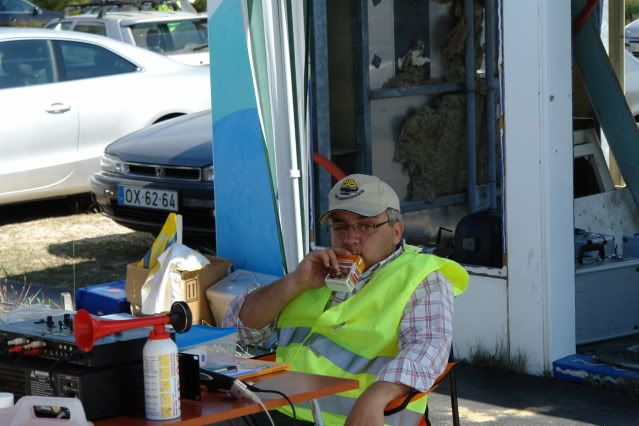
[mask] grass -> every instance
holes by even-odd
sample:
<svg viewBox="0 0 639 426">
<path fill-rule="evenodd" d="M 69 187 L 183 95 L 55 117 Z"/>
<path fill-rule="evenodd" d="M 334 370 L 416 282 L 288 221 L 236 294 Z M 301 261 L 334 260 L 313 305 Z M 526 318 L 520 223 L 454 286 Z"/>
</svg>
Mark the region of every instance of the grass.
<svg viewBox="0 0 639 426">
<path fill-rule="evenodd" d="M 153 235 L 146 233 L 135 232 L 117 224 L 98 213 L 83 213 L 59 217 L 39 218 L 0 225 L 0 282 L 5 284 L 40 285 L 63 287 L 73 289 L 93 284 L 108 282 L 124 278 L 126 273 L 126 265 L 141 258 L 153 242 Z"/>
<path fill-rule="evenodd" d="M 125 279 L 127 264 L 141 259 L 153 243 L 154 235 L 130 230 L 101 215 L 86 196 L 77 196 L 69 199 L 0 206 L 0 313 L 14 308 L 19 305 L 28 306 L 39 304 L 60 307 L 64 306 L 63 292 L 68 292 L 73 300 L 77 288 Z M 209 241 L 184 241 L 187 246 L 206 254 L 215 254 Z"/>
<path fill-rule="evenodd" d="M 526 354 L 519 350 L 512 353 L 503 341 L 498 341 L 493 351 L 487 349 L 480 344 L 470 349 L 467 361 L 471 364 L 481 367 L 495 368 L 503 370 L 512 371 L 518 373 L 526 373 L 528 360 Z"/>
<path fill-rule="evenodd" d="M 62 215 L 55 207 L 49 212 L 52 205 L 48 202 L 4 207 L 0 209 L 0 303 L 0 313 L 12 311 L 19 306 L 44 305 L 61 309 L 75 299 L 76 288 L 123 279 L 126 275 L 126 265 L 139 259 L 146 253 L 153 240 L 152 234 L 131 231 L 96 212 L 69 214 L 65 208 Z M 53 216 L 41 218 L 49 214 Z"/>
</svg>

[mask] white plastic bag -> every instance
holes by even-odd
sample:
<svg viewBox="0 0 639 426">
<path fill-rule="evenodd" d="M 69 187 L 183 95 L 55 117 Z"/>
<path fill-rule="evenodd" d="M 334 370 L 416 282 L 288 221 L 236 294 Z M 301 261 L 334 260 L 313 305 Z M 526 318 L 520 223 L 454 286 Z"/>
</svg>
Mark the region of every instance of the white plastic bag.
<svg viewBox="0 0 639 426">
<path fill-rule="evenodd" d="M 61 315 L 67 313 L 71 314 L 73 311 L 55 308 L 48 305 L 38 304 L 32 304 L 34 305 L 23 306 L 19 306 L 12 310 L 0 314 L 0 323 L 5 323 L 7 324 L 34 319 L 38 319 L 49 316 Z"/>
<path fill-rule="evenodd" d="M 186 271 L 195 271 L 200 269 L 210 263 L 208 259 L 196 251 L 182 244 L 173 244 L 156 258 L 160 266 L 153 269 L 147 277 L 141 289 L 141 298 L 142 302 L 141 309 L 142 313 L 147 315 L 165 312 L 168 312 L 173 302 L 185 300 L 185 289 L 181 277 L 181 272 Z"/>
</svg>

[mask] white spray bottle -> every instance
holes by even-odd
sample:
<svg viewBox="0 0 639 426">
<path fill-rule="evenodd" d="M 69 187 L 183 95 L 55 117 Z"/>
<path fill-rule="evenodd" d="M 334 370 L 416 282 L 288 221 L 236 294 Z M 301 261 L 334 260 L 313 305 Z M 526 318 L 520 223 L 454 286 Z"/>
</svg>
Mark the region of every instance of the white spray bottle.
<svg viewBox="0 0 639 426">
<path fill-rule="evenodd" d="M 174 419 L 181 416 L 178 359 L 178 348 L 163 325 L 155 325 L 143 349 L 144 392 L 145 398 L 145 417 L 150 420 L 165 420 Z"/>
</svg>

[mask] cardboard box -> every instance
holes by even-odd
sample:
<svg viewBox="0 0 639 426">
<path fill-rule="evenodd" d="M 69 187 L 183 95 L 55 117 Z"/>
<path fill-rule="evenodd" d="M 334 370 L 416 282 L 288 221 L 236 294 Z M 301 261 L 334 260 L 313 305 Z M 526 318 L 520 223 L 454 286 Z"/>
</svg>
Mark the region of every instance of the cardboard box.
<svg viewBox="0 0 639 426">
<path fill-rule="evenodd" d="M 185 299 L 191 310 L 193 318 L 193 324 L 200 324 L 213 325 L 214 323 L 212 315 L 205 292 L 211 286 L 227 275 L 230 271 L 232 264 L 230 260 L 218 257 L 210 256 L 206 256 L 211 263 L 210 263 L 200 270 L 182 273 L 182 281 L 185 287 Z M 131 305 L 131 313 L 135 316 L 143 316 L 141 309 L 141 289 L 150 270 L 137 266 L 137 262 L 127 264 L 126 283 L 125 289 L 127 298 Z"/>
<path fill-rule="evenodd" d="M 358 281 L 360 276 L 364 269 L 364 262 L 362 257 L 357 255 L 351 255 L 353 256 L 337 257 L 339 269 L 338 273 L 329 272 L 325 279 L 326 286 L 333 291 L 342 292 L 351 292 Z"/>
</svg>

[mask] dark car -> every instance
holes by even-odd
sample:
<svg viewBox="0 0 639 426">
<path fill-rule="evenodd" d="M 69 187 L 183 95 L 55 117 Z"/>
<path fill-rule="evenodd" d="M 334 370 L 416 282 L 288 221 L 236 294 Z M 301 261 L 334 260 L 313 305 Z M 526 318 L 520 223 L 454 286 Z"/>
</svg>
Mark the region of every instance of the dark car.
<svg viewBox="0 0 639 426">
<path fill-rule="evenodd" d="M 106 146 L 101 163 L 101 171 L 93 174 L 90 183 L 92 195 L 104 215 L 129 228 L 142 231 L 159 232 L 169 213 L 174 212 L 183 215 L 183 233 L 186 239 L 207 239 L 213 242 L 214 232 L 213 173 L 212 156 L 212 122 L 210 109 L 169 120 L 130 134 Z"/>
<path fill-rule="evenodd" d="M 35 21 L 40 22 L 42 27 L 49 21 L 53 19 L 63 17 L 63 13 L 56 12 L 41 8 L 30 2 L 25 0 L 0 0 L 0 26 L 20 26 L 20 24 L 24 22 Z"/>
</svg>

